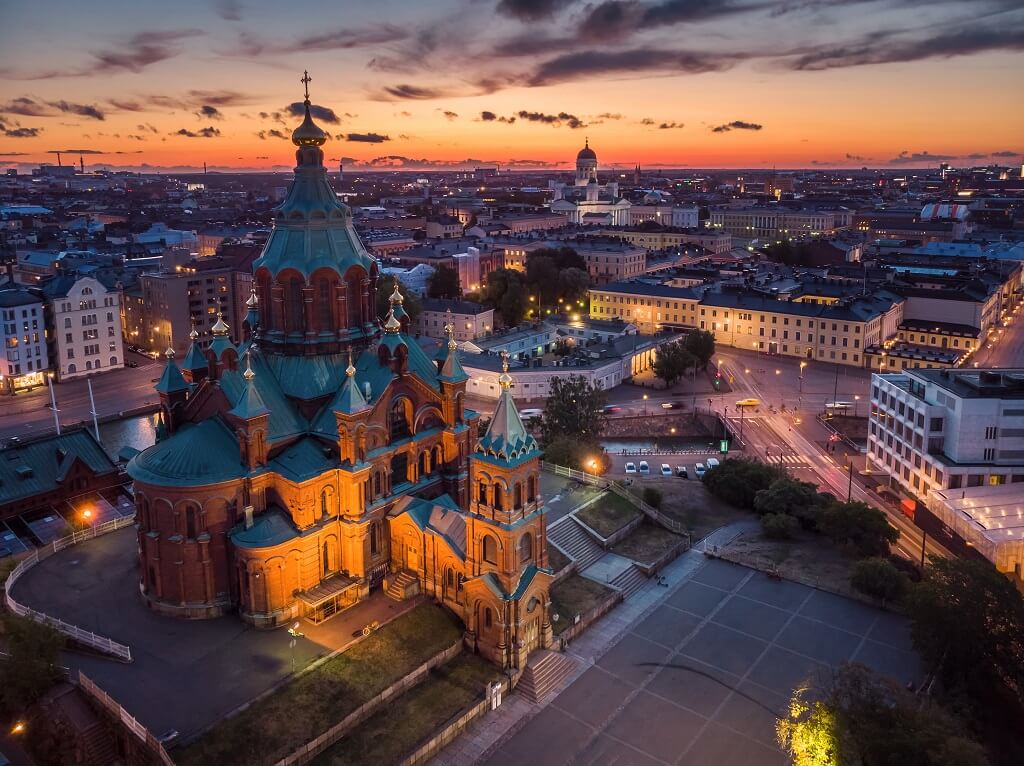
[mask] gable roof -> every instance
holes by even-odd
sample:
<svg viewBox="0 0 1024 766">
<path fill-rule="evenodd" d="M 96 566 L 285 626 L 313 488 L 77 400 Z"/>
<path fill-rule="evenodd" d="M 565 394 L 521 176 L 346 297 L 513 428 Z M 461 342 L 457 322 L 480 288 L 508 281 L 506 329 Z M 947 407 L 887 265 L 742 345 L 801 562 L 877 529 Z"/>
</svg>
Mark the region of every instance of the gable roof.
<svg viewBox="0 0 1024 766">
<path fill-rule="evenodd" d="M 0 449 L 0 505 L 36 495 L 52 491 L 58 487 L 76 460 L 80 461 L 90 470 L 99 475 L 116 474 L 118 468 L 88 430 L 79 429 L 25 443 L 10 446 Z"/>
</svg>

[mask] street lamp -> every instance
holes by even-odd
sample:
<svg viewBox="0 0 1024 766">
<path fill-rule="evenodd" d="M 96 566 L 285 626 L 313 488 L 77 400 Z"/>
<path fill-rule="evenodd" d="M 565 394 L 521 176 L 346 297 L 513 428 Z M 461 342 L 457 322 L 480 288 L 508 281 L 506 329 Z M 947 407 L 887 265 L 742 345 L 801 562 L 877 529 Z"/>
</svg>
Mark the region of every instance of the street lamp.
<svg viewBox="0 0 1024 766">
<path fill-rule="evenodd" d="M 289 644 L 291 655 L 291 664 L 292 674 L 295 674 L 295 648 L 298 638 L 303 637 L 304 633 L 298 631 L 300 624 L 297 620 L 292 626 L 288 628 L 288 633 L 291 638 Z"/>
<path fill-rule="evenodd" d="M 855 407 L 855 418 L 858 417 L 859 405 L 859 401 L 861 397 L 858 395 L 854 395 Z"/>
<path fill-rule="evenodd" d="M 806 367 L 808 363 L 805 361 L 801 361 L 799 365 L 799 393 L 802 394 L 803 376 L 803 372 Z"/>
<path fill-rule="evenodd" d="M 646 417 L 647 413 L 647 402 L 648 398 L 649 398 L 647 394 L 643 394 L 642 398 L 644 403 L 644 414 Z"/>
</svg>

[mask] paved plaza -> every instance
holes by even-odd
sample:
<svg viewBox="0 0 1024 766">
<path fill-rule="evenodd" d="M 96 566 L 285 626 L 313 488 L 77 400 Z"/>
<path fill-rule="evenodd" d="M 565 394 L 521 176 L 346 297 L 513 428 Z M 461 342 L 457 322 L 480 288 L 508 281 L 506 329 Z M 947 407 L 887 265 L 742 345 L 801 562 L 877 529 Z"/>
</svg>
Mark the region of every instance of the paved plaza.
<svg viewBox="0 0 1024 766">
<path fill-rule="evenodd" d="M 496 747 L 484 762 L 492 766 L 584 764 L 626 766 L 681 763 L 690 766 L 757 766 L 788 762 L 776 745 L 775 726 L 793 690 L 807 680 L 825 680 L 842 661 L 856 661 L 904 682 L 919 682 L 923 674 L 911 645 L 906 618 L 792 582 L 774 580 L 753 570 L 717 560 L 708 560 L 676 588 L 524 726 Z"/>
</svg>

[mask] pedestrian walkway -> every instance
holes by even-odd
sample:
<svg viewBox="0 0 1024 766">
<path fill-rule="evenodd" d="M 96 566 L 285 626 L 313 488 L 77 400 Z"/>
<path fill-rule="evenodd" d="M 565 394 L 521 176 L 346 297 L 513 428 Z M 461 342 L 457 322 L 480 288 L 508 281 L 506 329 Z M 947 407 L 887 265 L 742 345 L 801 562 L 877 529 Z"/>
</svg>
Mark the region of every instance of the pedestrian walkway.
<svg viewBox="0 0 1024 766">
<path fill-rule="evenodd" d="M 703 545 L 686 552 L 662 570 L 660 579 L 647 580 L 633 595 L 592 626 L 578 639 L 570 645 L 567 653 L 577 661 L 577 666 L 546 699 L 550 700 L 580 677 L 621 637 L 629 631 L 708 561 L 702 551 Z M 511 694 L 499 708 L 475 722 L 457 739 L 431 761 L 432 766 L 471 766 L 481 761 L 546 706 L 547 702 L 533 703 L 521 694 Z M 759 526 L 757 522 L 745 520 L 720 528 L 704 539 L 709 548 L 724 546 L 744 532 Z"/>
<path fill-rule="evenodd" d="M 792 467 L 809 467 L 808 462 L 797 455 L 790 454 L 786 455 L 769 455 L 767 458 L 767 463 Z"/>
</svg>

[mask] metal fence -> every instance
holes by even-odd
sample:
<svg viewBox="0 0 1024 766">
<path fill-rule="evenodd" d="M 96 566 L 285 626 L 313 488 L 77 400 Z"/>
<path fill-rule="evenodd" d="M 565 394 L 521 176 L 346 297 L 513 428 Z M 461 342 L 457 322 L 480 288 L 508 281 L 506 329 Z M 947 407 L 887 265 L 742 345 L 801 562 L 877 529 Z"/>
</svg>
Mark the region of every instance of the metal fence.
<svg viewBox="0 0 1024 766">
<path fill-rule="evenodd" d="M 671 531 L 689 538 L 689 534 L 682 523 L 669 517 L 617 483 L 599 476 L 545 461 L 541 461 L 542 468 L 552 473 L 605 489 L 611 491 L 634 505 L 643 513 L 650 518 Z"/>
<path fill-rule="evenodd" d="M 64 635 L 80 643 L 126 662 L 132 662 L 130 648 L 113 640 L 37 611 L 17 602 L 12 595 L 11 591 L 14 585 L 23 574 L 40 561 L 70 546 L 134 524 L 134 514 L 88 527 L 73 534 L 56 540 L 32 552 L 11 571 L 4 585 L 6 607 L 13 613 L 50 626 Z"/>
</svg>

